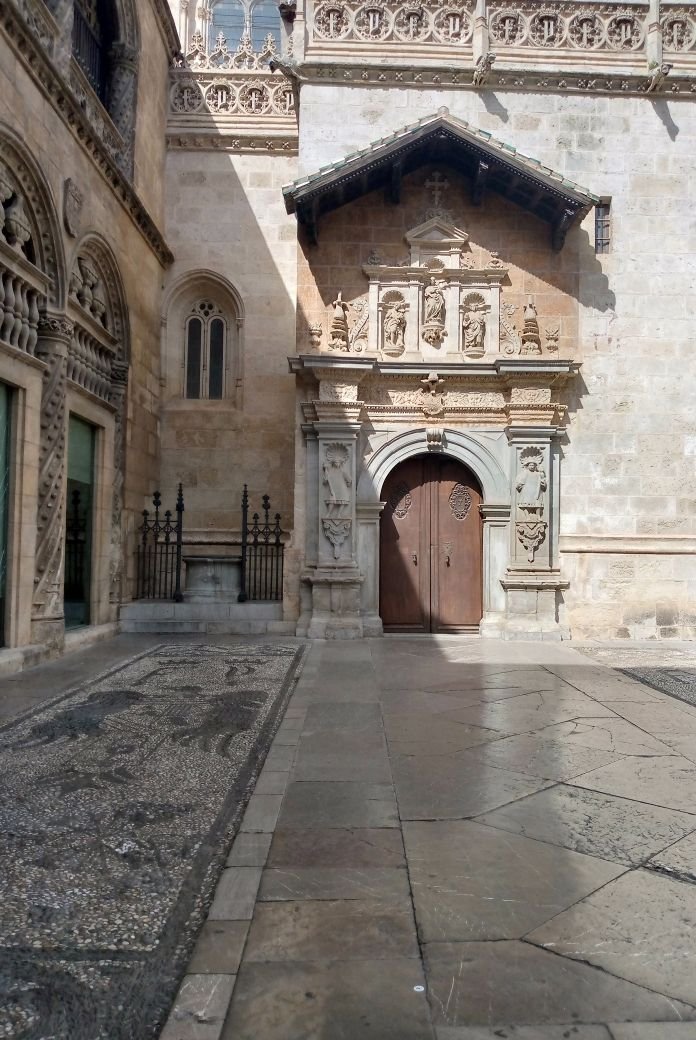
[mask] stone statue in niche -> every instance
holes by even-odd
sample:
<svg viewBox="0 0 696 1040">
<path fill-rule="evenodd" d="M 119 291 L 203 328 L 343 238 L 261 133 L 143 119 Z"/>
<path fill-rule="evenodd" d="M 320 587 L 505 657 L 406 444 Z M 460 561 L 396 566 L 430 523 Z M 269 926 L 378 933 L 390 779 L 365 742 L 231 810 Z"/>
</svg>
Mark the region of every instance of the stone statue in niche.
<svg viewBox="0 0 696 1040">
<path fill-rule="evenodd" d="M 384 314 L 383 325 L 383 349 L 386 354 L 397 356 L 405 350 L 406 315 L 406 305 L 403 298 L 396 298 L 390 301 Z"/>
<path fill-rule="evenodd" d="M 518 512 L 521 519 L 539 518 L 543 515 L 544 507 L 544 494 L 547 489 L 547 481 L 546 474 L 541 464 L 543 457 L 541 452 L 533 448 L 522 450 L 521 457 L 522 467 L 517 475 L 516 482 Z"/>
<path fill-rule="evenodd" d="M 441 286 L 445 283 L 443 282 L 438 282 L 435 278 L 431 278 L 430 284 L 424 289 L 425 311 L 425 321 L 428 325 L 436 323 L 443 324 L 444 320 L 445 306 L 445 301 Z"/>
<path fill-rule="evenodd" d="M 439 347 L 446 334 L 444 322 L 445 316 L 445 298 L 442 288 L 446 283 L 431 276 L 430 283 L 424 288 L 424 323 L 422 329 L 422 337 L 430 346 Z"/>
<path fill-rule="evenodd" d="M 335 350 L 348 351 L 349 347 L 349 333 L 347 317 L 348 305 L 342 298 L 342 292 L 339 291 L 336 299 L 332 302 L 333 312 L 329 333 L 329 345 L 330 349 Z"/>
<path fill-rule="evenodd" d="M 546 536 L 547 523 L 543 520 L 544 508 L 544 497 L 548 485 L 545 471 L 542 466 L 543 454 L 539 449 L 531 447 L 522 450 L 520 457 L 521 467 L 515 482 L 517 498 L 516 534 L 519 541 L 528 552 L 528 562 L 533 563 L 537 549 L 543 544 Z"/>
<path fill-rule="evenodd" d="M 472 357 L 482 357 L 485 353 L 485 337 L 486 329 L 485 314 L 486 308 L 485 301 L 477 293 L 465 300 L 462 324 L 463 341 L 462 348 L 464 353 Z"/>
<path fill-rule="evenodd" d="M 328 488 L 328 495 L 325 499 L 328 518 L 337 518 L 350 506 L 351 498 L 352 479 L 348 470 L 350 459 L 350 450 L 346 445 L 339 443 L 331 443 L 326 445 L 322 470 L 322 476 L 323 484 Z"/>
</svg>

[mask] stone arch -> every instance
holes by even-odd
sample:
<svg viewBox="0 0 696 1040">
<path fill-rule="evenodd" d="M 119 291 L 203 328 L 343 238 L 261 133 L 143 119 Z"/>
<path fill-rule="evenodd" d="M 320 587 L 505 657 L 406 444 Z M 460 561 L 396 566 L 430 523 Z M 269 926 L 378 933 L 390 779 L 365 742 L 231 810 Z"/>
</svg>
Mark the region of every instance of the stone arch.
<svg viewBox="0 0 696 1040">
<path fill-rule="evenodd" d="M 80 284 L 84 276 L 80 268 L 80 262 L 87 262 L 93 269 L 103 290 L 103 303 L 105 308 L 103 317 L 91 313 L 118 342 L 117 353 L 117 362 L 128 365 L 130 358 L 130 322 L 126 295 L 118 263 L 110 245 L 98 232 L 88 231 L 83 236 L 73 253 L 69 281 L 69 300 L 74 304 L 83 305 L 79 297 Z"/>
<path fill-rule="evenodd" d="M 509 501 L 510 494 L 508 477 L 491 451 L 478 437 L 465 431 L 445 428 L 442 432 L 443 451 L 469 468 L 479 482 L 483 493 L 484 504 L 503 504 Z M 358 481 L 357 496 L 358 504 L 369 505 L 379 503 L 381 489 L 387 476 L 396 465 L 408 458 L 428 451 L 427 428 L 424 427 L 399 434 L 378 448 L 367 462 Z"/>
<path fill-rule="evenodd" d="M 45 303 L 53 310 L 62 311 L 65 307 L 67 291 L 66 267 L 59 222 L 55 204 L 46 178 L 31 154 L 17 135 L 6 123 L 0 121 L 0 191 L 8 196 L 0 201 L 12 201 L 12 194 L 21 194 L 31 231 L 35 266 L 47 276 L 50 281 Z"/>
<path fill-rule="evenodd" d="M 228 320 L 229 337 L 227 345 L 228 357 L 226 361 L 228 377 L 225 398 L 237 398 L 243 376 L 243 342 L 244 310 L 243 299 L 234 285 L 222 275 L 210 269 L 194 269 L 183 274 L 175 280 L 164 294 L 162 314 L 162 371 L 171 396 L 174 389 L 182 389 L 175 373 L 183 363 L 184 333 L 188 310 L 198 298 L 208 296 L 221 308 Z"/>
</svg>

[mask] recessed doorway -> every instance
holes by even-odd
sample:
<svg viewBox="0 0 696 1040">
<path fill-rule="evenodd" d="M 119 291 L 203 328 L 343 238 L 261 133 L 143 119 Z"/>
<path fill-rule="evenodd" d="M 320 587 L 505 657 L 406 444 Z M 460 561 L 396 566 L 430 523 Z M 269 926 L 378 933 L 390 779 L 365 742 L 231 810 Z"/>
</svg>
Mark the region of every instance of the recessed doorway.
<svg viewBox="0 0 696 1040">
<path fill-rule="evenodd" d="M 446 455 L 418 455 L 401 463 L 387 476 L 380 497 L 386 503 L 380 523 L 380 613 L 385 630 L 408 632 L 456 632 L 477 631 L 482 617 L 482 524 L 480 512 L 482 493 L 476 477 L 462 464 Z"/>
</svg>

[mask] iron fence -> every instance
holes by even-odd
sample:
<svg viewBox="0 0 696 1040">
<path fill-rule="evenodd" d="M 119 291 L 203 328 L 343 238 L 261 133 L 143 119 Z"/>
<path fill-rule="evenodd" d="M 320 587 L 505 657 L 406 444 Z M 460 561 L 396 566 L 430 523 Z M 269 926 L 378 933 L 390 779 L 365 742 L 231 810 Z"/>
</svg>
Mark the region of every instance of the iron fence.
<svg viewBox="0 0 696 1040">
<path fill-rule="evenodd" d="M 88 511 L 82 507 L 80 490 L 73 490 L 71 498 L 71 506 L 68 510 L 66 521 L 65 566 L 65 583 L 64 596 L 67 601 L 80 601 L 86 598 L 85 582 L 87 555 L 87 535 Z"/>
<path fill-rule="evenodd" d="M 138 529 L 139 538 L 136 553 L 136 599 L 173 599 L 176 603 L 183 600 L 181 585 L 184 501 L 183 488 L 179 483 L 174 518 L 171 510 L 161 511 L 161 494 L 157 490 L 153 496 L 154 513 L 144 509 L 142 523 Z"/>
<path fill-rule="evenodd" d="M 281 516 L 277 512 L 271 522 L 270 496 L 264 495 L 262 499 L 263 523 L 258 512 L 254 514 L 249 525 L 249 503 L 248 486 L 244 485 L 242 501 L 241 576 L 241 590 L 238 598 L 241 603 L 248 600 L 267 601 L 280 601 L 283 597 L 283 579 L 284 545 L 282 541 Z"/>
</svg>

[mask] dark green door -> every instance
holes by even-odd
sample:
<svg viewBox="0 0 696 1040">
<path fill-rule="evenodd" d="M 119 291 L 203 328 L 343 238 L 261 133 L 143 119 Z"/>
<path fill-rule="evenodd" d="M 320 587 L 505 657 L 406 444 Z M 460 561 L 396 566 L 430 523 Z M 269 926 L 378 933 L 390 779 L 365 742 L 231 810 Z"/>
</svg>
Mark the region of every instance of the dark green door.
<svg viewBox="0 0 696 1040">
<path fill-rule="evenodd" d="M 68 462 L 64 605 L 66 628 L 90 624 L 90 598 L 92 563 L 92 541 L 94 485 L 95 428 L 76 416 L 70 414 L 68 437 Z"/>
<path fill-rule="evenodd" d="M 0 383 L 0 645 L 4 645 L 5 641 L 8 547 L 9 494 L 10 476 L 11 427 L 11 412 L 12 396 L 10 388 L 6 384 Z"/>
</svg>

